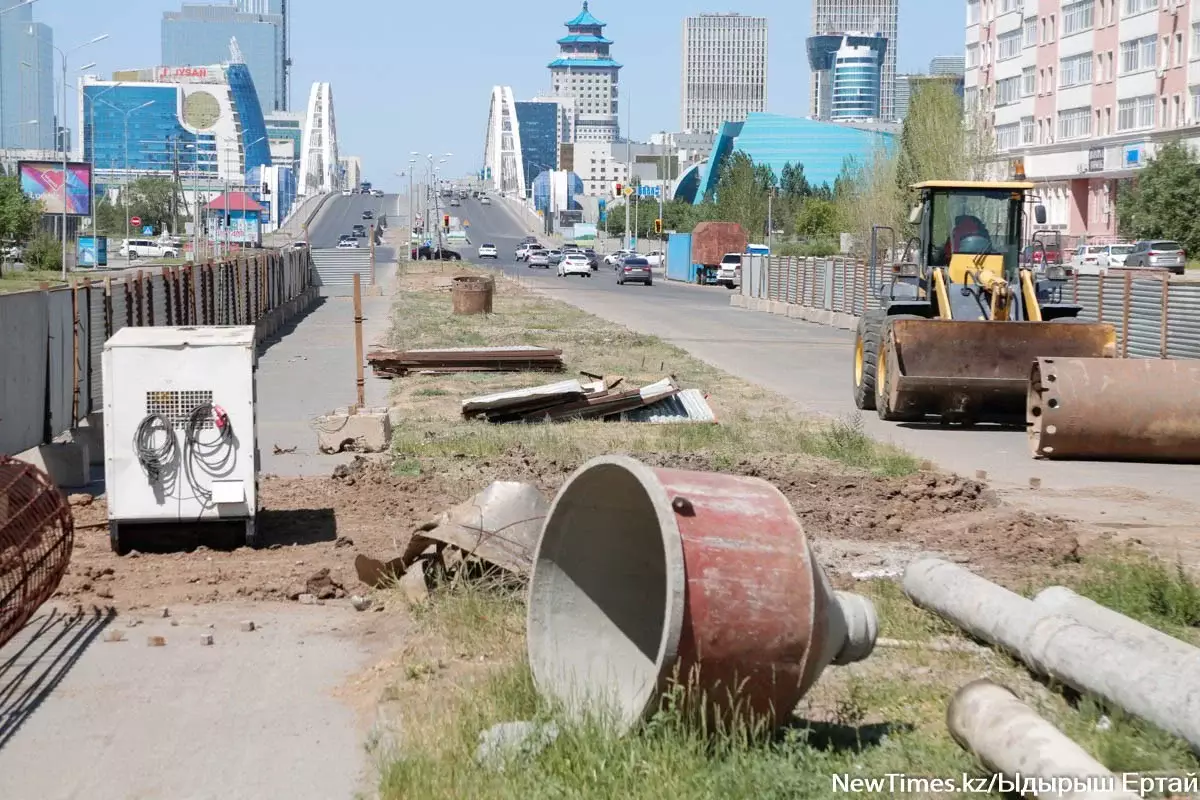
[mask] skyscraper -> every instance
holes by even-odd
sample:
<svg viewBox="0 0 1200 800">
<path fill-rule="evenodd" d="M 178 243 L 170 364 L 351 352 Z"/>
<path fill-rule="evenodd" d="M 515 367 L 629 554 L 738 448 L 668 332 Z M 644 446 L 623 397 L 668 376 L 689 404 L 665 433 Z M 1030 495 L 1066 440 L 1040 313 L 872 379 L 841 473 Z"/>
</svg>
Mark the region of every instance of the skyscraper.
<svg viewBox="0 0 1200 800">
<path fill-rule="evenodd" d="M 840 32 L 810 36 L 806 43 L 809 61 L 817 93 L 813 100 L 811 118 L 828 121 L 891 121 L 895 115 L 895 86 L 885 87 L 882 81 L 882 67 L 889 51 L 888 40 L 882 36 Z M 882 99 L 885 95 L 885 88 L 889 89 L 893 100 L 892 117 L 884 116 L 882 109 Z"/>
<path fill-rule="evenodd" d="M 934 76 L 951 75 L 962 76 L 965 72 L 965 56 L 959 55 L 951 55 L 949 56 L 936 56 L 930 61 L 929 70 L 929 74 Z"/>
<path fill-rule="evenodd" d="M 162 21 L 162 64 L 170 66 L 202 66 L 225 61 L 231 39 L 236 39 L 257 87 L 260 103 L 265 112 L 287 110 L 288 102 L 285 80 L 285 64 L 287 60 L 285 0 L 238 0 L 238 4 L 224 5 L 184 3 L 179 12 L 165 12 Z"/>
<path fill-rule="evenodd" d="M 714 134 L 724 122 L 742 122 L 748 113 L 764 111 L 767 91 L 767 18 L 735 14 L 706 14 L 684 18 L 681 80 L 682 130 Z"/>
<path fill-rule="evenodd" d="M 618 78 L 621 65 L 611 58 L 610 47 L 614 43 L 603 35 L 604 24 L 590 13 L 588 1 L 584 0 L 581 12 L 565 24 L 569 33 L 557 42 L 560 48 L 559 57 L 548 65 L 551 72 L 552 93 L 557 96 L 574 98 L 576 107 L 575 140 L 582 142 L 614 142 L 620 138 L 618 115 Z"/>
<path fill-rule="evenodd" d="M 0 18 L 0 148 L 19 148 L 53 149 L 56 141 L 56 109 L 54 97 L 54 74 L 53 32 L 50 27 L 33 21 L 33 6 L 26 5 L 3 14 Z M 0 10 L 11 8 L 20 4 L 22 0 L 0 0 Z"/>
<path fill-rule="evenodd" d="M 856 33 L 881 37 L 886 40 L 880 77 L 881 81 L 880 116 L 883 121 L 895 120 L 895 97 L 898 14 L 899 0 L 813 0 L 813 16 L 812 31 L 814 36 L 836 33 Z M 811 90 L 811 117 L 820 118 L 819 104 L 823 91 L 827 96 L 830 89 L 821 85 L 823 75 L 813 72 Z"/>
</svg>

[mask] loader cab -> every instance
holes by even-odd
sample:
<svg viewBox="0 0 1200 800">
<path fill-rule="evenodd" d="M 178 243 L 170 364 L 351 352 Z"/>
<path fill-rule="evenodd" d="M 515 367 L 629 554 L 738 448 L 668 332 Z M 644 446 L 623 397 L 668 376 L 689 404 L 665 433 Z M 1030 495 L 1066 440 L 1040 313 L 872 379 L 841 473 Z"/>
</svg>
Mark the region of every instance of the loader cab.
<svg viewBox="0 0 1200 800">
<path fill-rule="evenodd" d="M 1033 185 L 1022 181 L 1008 183 L 931 181 L 913 186 L 921 193 L 920 237 L 923 267 L 945 267 L 948 279 L 955 284 L 967 284 L 970 274 L 984 270 L 1014 282 L 1017 278 L 1022 240 L 1025 197 Z"/>
</svg>

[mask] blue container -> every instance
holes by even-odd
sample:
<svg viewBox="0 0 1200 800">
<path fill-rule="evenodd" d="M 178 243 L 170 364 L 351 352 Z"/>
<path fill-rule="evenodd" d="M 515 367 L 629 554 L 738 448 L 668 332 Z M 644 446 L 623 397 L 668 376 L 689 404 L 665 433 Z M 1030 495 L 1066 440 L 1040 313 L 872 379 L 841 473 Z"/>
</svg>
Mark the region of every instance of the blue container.
<svg viewBox="0 0 1200 800">
<path fill-rule="evenodd" d="M 695 274 L 691 260 L 692 238 L 691 233 L 676 233 L 669 236 L 667 247 L 667 269 L 666 274 L 668 279 L 693 283 Z"/>
</svg>

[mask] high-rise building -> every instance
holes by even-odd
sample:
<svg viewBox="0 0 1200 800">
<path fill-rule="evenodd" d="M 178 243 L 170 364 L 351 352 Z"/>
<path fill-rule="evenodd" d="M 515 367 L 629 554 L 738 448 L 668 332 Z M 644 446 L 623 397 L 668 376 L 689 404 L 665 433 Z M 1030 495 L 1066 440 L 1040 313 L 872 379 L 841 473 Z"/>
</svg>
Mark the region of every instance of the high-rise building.
<svg viewBox="0 0 1200 800">
<path fill-rule="evenodd" d="M 289 166 L 298 174 L 303 142 L 303 127 L 305 116 L 304 112 L 276 111 L 264 114 L 266 129 L 271 148 L 272 160 L 276 165 Z"/>
<path fill-rule="evenodd" d="M 557 169 L 559 141 L 558 130 L 559 111 L 555 104 L 539 102 L 518 102 L 514 102 L 514 113 L 519 130 L 521 157 L 521 168 L 524 173 L 526 186 L 531 186 L 540 172 Z"/>
<path fill-rule="evenodd" d="M 951 55 L 949 56 L 936 56 L 930 61 L 929 70 L 929 74 L 933 76 L 954 75 L 963 75 L 965 71 L 965 57 L 960 55 Z"/>
<path fill-rule="evenodd" d="M 260 103 L 265 112 L 288 109 L 288 100 L 285 82 L 285 65 L 288 61 L 284 0 L 239 0 L 238 4 L 216 5 L 212 4 L 184 3 L 179 12 L 165 12 L 162 21 L 162 63 L 178 66 L 200 66 L 221 62 L 228 51 L 230 40 L 236 39 L 258 90 Z"/>
<path fill-rule="evenodd" d="M 604 36 L 603 29 L 607 26 L 590 13 L 588 0 L 584 0 L 581 12 L 574 18 L 565 23 L 569 33 L 557 42 L 560 48 L 559 57 L 549 64 L 553 95 L 573 98 L 576 104 L 575 141 L 586 142 L 613 142 L 620 138 L 618 115 L 618 76 L 622 65 L 612 59 L 610 49 L 613 42 Z"/>
<path fill-rule="evenodd" d="M 813 0 L 812 32 L 814 38 L 826 34 L 855 33 L 886 40 L 880 71 L 880 116 L 883 121 L 895 120 L 895 102 L 896 62 L 899 0 Z M 831 87 L 822 86 L 822 82 L 830 80 L 833 75 L 814 71 L 812 76 L 810 117 L 824 119 L 819 112 L 820 97 L 831 94 Z"/>
<path fill-rule="evenodd" d="M 895 85 L 884 86 L 883 70 L 889 50 L 888 40 L 881 36 L 837 32 L 811 36 L 807 41 L 808 56 L 817 93 L 812 100 L 812 118 L 825 121 L 890 121 L 895 119 Z M 892 109 L 889 115 L 883 108 L 883 98 L 892 97 Z"/>
<path fill-rule="evenodd" d="M 897 75 L 894 92 L 895 102 L 895 120 L 902 122 L 907 116 L 910 106 L 914 80 L 920 76 L 905 74 Z"/>
<path fill-rule="evenodd" d="M 52 29 L 45 24 L 33 22 L 33 5 L 20 6 L 23 0 L 0 0 L 0 10 L 5 11 L 0 17 L 0 148 L 54 149 L 59 138 L 56 132 L 56 108 L 54 96 L 55 76 Z"/>
<path fill-rule="evenodd" d="M 725 121 L 742 122 L 748 113 L 765 111 L 767 89 L 767 49 L 768 43 L 767 18 L 735 14 L 705 14 L 684 19 L 683 28 L 681 108 L 682 129 L 713 135 Z"/>
</svg>

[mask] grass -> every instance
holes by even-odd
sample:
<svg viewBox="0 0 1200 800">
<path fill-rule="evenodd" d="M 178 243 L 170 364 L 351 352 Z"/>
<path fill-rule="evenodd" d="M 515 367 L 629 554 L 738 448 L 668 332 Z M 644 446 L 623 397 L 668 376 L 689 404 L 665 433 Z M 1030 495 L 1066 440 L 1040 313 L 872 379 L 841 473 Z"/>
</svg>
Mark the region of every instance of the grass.
<svg viewBox="0 0 1200 800">
<path fill-rule="evenodd" d="M 403 461 L 429 462 L 452 458 L 486 458 L 498 456 L 519 445 L 552 459 L 577 461 L 603 453 L 706 453 L 718 469 L 759 453 L 802 454 L 838 462 L 846 467 L 891 476 L 914 473 L 919 462 L 896 448 L 875 442 L 863 432 L 861 419 L 849 418 L 823 423 L 797 416 L 784 399 L 716 369 L 661 339 L 637 333 L 506 282 L 499 283 L 492 315 L 451 316 L 448 283 L 453 274 L 470 269 L 424 265 L 407 268 L 396 303 L 391 345 L 402 348 L 513 345 L 544 345 L 563 349 L 567 376 L 530 373 L 412 376 L 396 381 L 394 402 L 404 407 L 406 424 L 394 434 L 393 451 Z M 641 386 L 672 374 L 682 387 L 704 389 L 720 421 L 719 425 L 684 424 L 664 425 L 586 421 L 539 425 L 502 425 L 462 420 L 460 411 L 462 399 L 493 392 L 530 387 L 580 373 L 625 377 L 625 386 Z"/>
<path fill-rule="evenodd" d="M 0 278 L 0 293 L 18 292 L 38 289 L 43 282 L 48 284 L 52 287 L 63 285 L 61 274 L 58 270 L 25 270 L 15 271 L 10 268 L 5 268 Z"/>
<path fill-rule="evenodd" d="M 1080 574 L 1069 586 L 1079 594 L 1163 632 L 1200 646 L 1200 583 L 1179 564 L 1170 564 L 1130 548 L 1124 548 L 1104 557 L 1088 560 Z"/>
</svg>

